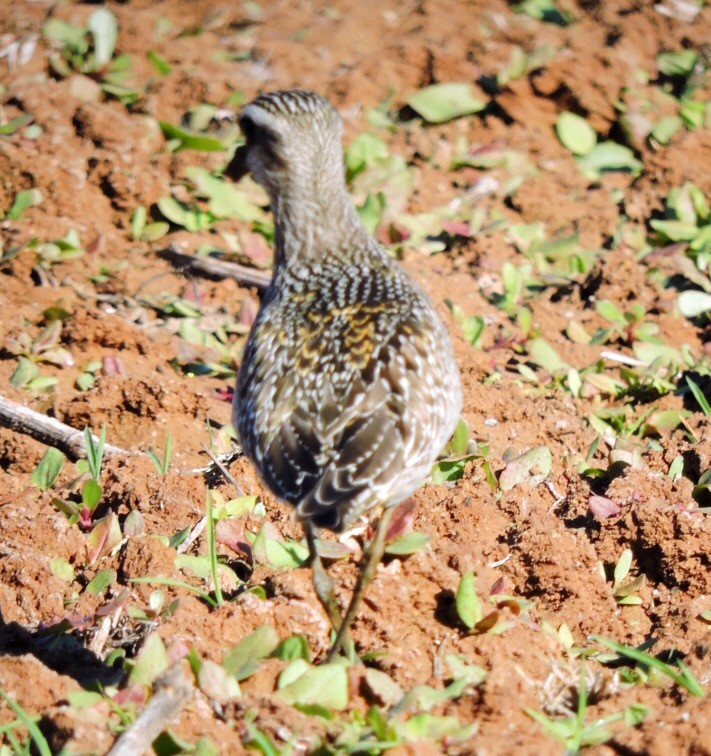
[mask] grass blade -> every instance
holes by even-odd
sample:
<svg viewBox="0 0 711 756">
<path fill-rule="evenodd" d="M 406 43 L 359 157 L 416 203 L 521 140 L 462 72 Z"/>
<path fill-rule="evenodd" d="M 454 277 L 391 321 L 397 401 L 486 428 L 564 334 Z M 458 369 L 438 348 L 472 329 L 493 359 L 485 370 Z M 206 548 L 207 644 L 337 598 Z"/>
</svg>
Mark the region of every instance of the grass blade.
<svg viewBox="0 0 711 756">
<path fill-rule="evenodd" d="M 667 676 L 694 696 L 701 697 L 705 695 L 704 690 L 682 661 L 677 662 L 679 671 L 672 666 L 646 653 L 635 648 L 631 648 L 599 636 L 591 636 L 592 640 L 614 651 L 619 654 L 637 662 L 656 669 Z"/>
<path fill-rule="evenodd" d="M 52 756 L 52 752 L 46 739 L 40 730 L 33 718 L 29 716 L 25 710 L 4 692 L 0 688 L 0 697 L 2 697 L 28 731 L 35 745 L 40 756 Z"/>
</svg>

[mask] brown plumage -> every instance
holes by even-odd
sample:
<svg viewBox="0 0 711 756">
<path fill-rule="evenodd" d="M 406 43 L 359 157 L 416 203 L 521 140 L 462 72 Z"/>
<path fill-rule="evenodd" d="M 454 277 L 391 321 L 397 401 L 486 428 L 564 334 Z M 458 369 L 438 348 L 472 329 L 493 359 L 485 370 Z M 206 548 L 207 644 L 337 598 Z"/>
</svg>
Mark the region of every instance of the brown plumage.
<svg viewBox="0 0 711 756">
<path fill-rule="evenodd" d="M 236 177 L 247 169 L 268 190 L 275 218 L 276 246 L 274 273 L 246 345 L 235 394 L 234 423 L 244 450 L 275 495 L 295 506 L 316 557 L 311 524 L 341 532 L 361 515 L 377 507 L 389 508 L 408 497 L 423 481 L 457 423 L 461 407 L 460 379 L 447 332 L 431 303 L 416 284 L 363 228 L 347 193 L 344 178 L 340 117 L 327 101 L 312 92 L 293 90 L 262 95 L 244 108 L 239 122 L 247 139 L 229 170 Z M 333 605 L 326 608 L 335 624 L 339 621 Z"/>
</svg>

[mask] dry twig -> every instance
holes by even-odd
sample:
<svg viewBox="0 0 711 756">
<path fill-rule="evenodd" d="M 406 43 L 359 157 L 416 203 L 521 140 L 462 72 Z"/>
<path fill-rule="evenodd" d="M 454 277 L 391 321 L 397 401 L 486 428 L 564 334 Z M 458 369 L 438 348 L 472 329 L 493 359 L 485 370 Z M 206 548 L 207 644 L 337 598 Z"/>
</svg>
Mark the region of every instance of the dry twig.
<svg viewBox="0 0 711 756">
<path fill-rule="evenodd" d="M 135 721 L 117 740 L 106 756 L 136 756 L 151 751 L 151 745 L 158 736 L 180 713 L 192 696 L 194 689 L 192 677 L 187 671 L 183 662 L 179 660 L 156 682 L 155 691 L 150 701 Z"/>
<path fill-rule="evenodd" d="M 241 283 L 262 289 L 266 289 L 271 280 L 271 274 L 235 263 L 220 260 L 213 257 L 200 257 L 183 253 L 172 244 L 159 253 L 178 267 L 204 275 L 222 278 L 232 278 Z"/>
<path fill-rule="evenodd" d="M 86 456 L 83 432 L 76 429 L 48 416 L 0 396 L 0 424 L 48 445 L 55 447 L 73 459 L 78 459 Z M 107 443 L 104 447 L 104 455 L 108 456 L 117 455 L 130 455 L 129 451 Z M 93 436 L 94 440 L 98 442 L 97 436 Z"/>
</svg>

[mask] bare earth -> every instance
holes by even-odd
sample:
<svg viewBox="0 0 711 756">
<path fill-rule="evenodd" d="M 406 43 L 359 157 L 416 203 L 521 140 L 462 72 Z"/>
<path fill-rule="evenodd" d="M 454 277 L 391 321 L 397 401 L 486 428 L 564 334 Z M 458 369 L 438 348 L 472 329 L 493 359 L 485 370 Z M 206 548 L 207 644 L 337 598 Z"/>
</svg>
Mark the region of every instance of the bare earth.
<svg viewBox="0 0 711 756">
<path fill-rule="evenodd" d="M 565 110 L 583 115 L 600 137 L 623 141 L 618 103 L 634 104 L 650 93 L 639 72 L 655 80 L 659 52 L 706 49 L 711 38 L 711 4 L 690 21 L 663 15 L 649 2 L 560 2 L 573 18 L 567 27 L 534 19 L 501 1 L 217 3 L 206 0 L 133 0 L 108 4 L 119 22 L 117 53 L 132 56 L 131 82 L 141 93 L 128 106 L 73 76 L 52 73 L 42 28 L 50 13 L 81 28 L 97 5 L 19 1 L 0 7 L 0 47 L 36 39 L 28 59 L 0 58 L 0 125 L 27 113 L 42 132 L 0 136 L 0 210 L 7 215 L 19 190 L 40 189 L 41 203 L 2 223 L 2 250 L 21 249 L 0 267 L 0 394 L 80 429 L 106 427 L 107 441 L 134 454 L 105 460 L 100 481 L 104 491 L 92 521 L 114 514 L 125 538 L 118 548 L 91 561 L 90 533 L 51 505 L 55 497 L 79 501 L 69 488 L 78 474 L 69 460 L 51 490 L 42 492 L 29 480 L 47 447 L 25 436 L 0 427 L 0 687 L 37 720 L 53 752 L 106 753 L 122 726 L 109 697 L 136 713 L 143 710 L 151 685 L 128 684 L 115 650 L 135 659 L 151 632 L 163 639 L 170 661 L 193 649 L 194 659 L 217 661 L 253 630 L 270 624 L 281 639 L 303 634 L 315 662 L 329 650 L 328 623 L 312 589 L 309 567 L 279 568 L 250 557 L 245 535 L 271 523 L 270 537 L 301 539 L 300 526 L 262 486 L 248 462 L 237 457 L 228 467 L 246 493 L 260 496 L 267 514 L 229 517 L 218 527 L 218 552 L 243 583 L 224 582 L 225 602 L 216 608 L 185 588 L 130 582 L 134 578 L 169 577 L 211 592 L 210 580 L 176 566 L 176 549 L 166 539 L 198 523 L 205 510 L 204 445 L 227 452 L 232 376 L 260 293 L 233 280 L 189 275 L 160 254 L 170 243 L 191 254 L 203 245 L 224 249 L 238 236 L 246 252 L 231 258 L 250 265 L 269 251 L 249 221 L 225 217 L 192 232 L 174 225 L 157 241 L 133 239 L 129 223 L 136 206 L 148 209 L 148 222 L 165 220 L 154 204 L 171 194 L 193 203 L 189 168 L 222 169 L 226 152 L 168 151 L 157 120 L 177 124 L 201 102 L 232 111 L 261 91 L 299 86 L 329 96 L 344 117 L 346 146 L 364 132 L 374 133 L 406 165 L 413 183 L 405 189 L 388 175 L 352 186 L 355 200 L 382 190 L 386 206 L 377 231 L 434 299 L 452 332 L 465 390 L 464 418 L 496 478 L 512 458 L 535 447 L 548 447 L 554 460 L 547 479 L 502 490 L 478 458 L 468 462 L 459 481 L 421 487 L 406 528 L 432 536 L 426 547 L 409 556 L 391 556 L 382 564 L 352 631 L 359 651 L 374 657 L 349 669 L 348 705 L 328 717 L 292 706 L 275 692 L 287 660 L 264 659 L 233 698 L 203 682 L 169 730 L 188 745 L 207 737 L 217 753 L 243 753 L 250 723 L 280 748 L 290 740 L 295 753 L 344 749 L 343 731 L 375 705 L 384 714 L 417 684 L 441 690 L 457 676 L 444 661 L 451 653 L 486 670 L 486 680 L 432 706 L 433 729 L 400 739 L 392 753 L 559 753 L 564 749 L 524 709 L 563 719 L 576 704 L 581 659 L 565 645 L 601 650 L 592 634 L 635 647 L 653 638 L 652 655 L 683 662 L 706 691 L 711 684 L 709 642 L 711 522 L 691 493 L 710 463 L 709 421 L 685 389 L 682 370 L 668 376 L 672 391 L 621 397 L 595 383 L 571 392 L 566 368 L 586 369 L 606 350 L 632 357 L 632 338 L 623 330 L 603 344 L 571 338 L 571 321 L 590 334 L 610 326 L 594 305 L 606 299 L 623 312 L 639 302 L 662 344 L 688 349 L 700 365 L 709 332 L 677 311 L 677 290 L 663 286 L 683 254 L 683 247 L 663 246 L 649 257 L 619 237 L 623 227 L 648 233 L 670 190 L 691 181 L 711 200 L 711 129 L 677 130 L 666 147 L 630 138 L 644 171 L 586 178 L 555 134 L 556 115 Z M 594 690 L 585 719 L 590 723 L 638 703 L 649 708 L 642 724 L 612 723 L 607 743 L 589 747 L 596 754 L 711 754 L 711 704 L 662 676 L 630 672 L 632 661 L 611 666 L 587 661 Z M 510 227 L 539 223 L 550 241 L 578 234 L 578 248 L 595 251 L 595 264 L 563 285 L 532 287 L 521 300 L 532 314 L 529 326 L 498 305 L 504 263 L 528 263 Z M 488 109 L 438 125 L 425 125 L 405 103 L 421 87 L 449 81 L 470 82 Z M 72 356 L 71 364 L 38 363 L 40 375 L 57 379 L 43 391 L 13 386 L 21 333 L 36 339 L 53 317 L 47 308 L 62 308 L 59 343 Z M 497 609 L 503 632 L 469 632 L 457 616 L 454 597 L 460 578 L 473 570 L 485 615 Z M 486 85 L 508 66 L 515 47 L 528 53 L 549 46 L 549 58 L 493 93 Z M 74 229 L 84 254 L 43 268 L 29 243 L 59 240 Z M 628 581 L 643 575 L 628 606 L 613 597 L 612 569 L 626 548 L 633 554 Z M 437 211 L 428 244 L 402 244 L 401 217 Z M 588 421 L 596 412 L 628 406 L 623 443 Z M 531 357 L 531 341 L 540 336 L 567 365 L 553 377 Z M 330 565 L 345 604 L 356 576 L 357 552 Z M 482 338 L 472 347 L 446 302 L 486 320 Z M 455 167 L 458 155 L 515 151 L 518 163 Z M 157 588 L 178 608 L 149 622 L 138 617 Z M 172 467 L 162 476 L 142 451 L 162 449 L 172 433 Z M 183 339 L 187 320 L 206 333 L 221 332 L 226 348 Z M 99 679 L 106 697 L 82 708 L 72 695 Z M 394 128 L 375 126 L 368 114 L 388 97 Z M 689 410 L 682 424 L 645 422 L 644 414 Z M 417 704 L 391 712 L 390 721 L 403 723 L 425 709 Z M 188 366 L 197 361 L 224 366 L 221 374 L 195 375 Z M 95 383 L 81 391 L 76 380 L 96 360 Z M 234 121 L 219 112 L 207 133 L 222 134 Z M 237 494 L 217 475 L 209 482 L 227 501 Z M 189 556 L 208 553 L 204 531 L 185 551 Z M 86 591 L 90 579 L 112 569 L 103 590 Z M 152 50 L 171 70 L 160 76 L 145 55 Z M 365 669 L 384 672 L 394 685 L 375 686 Z M 597 373 L 620 380 L 620 363 L 612 360 Z M 143 528 L 125 528 L 131 512 L 140 512 Z M 612 508 L 604 518 L 593 496 L 605 496 Z M 669 476 L 670 464 L 681 455 L 684 474 Z M 17 717 L 0 701 L 0 724 Z M 180 297 L 191 313 L 165 306 Z M 709 98 L 708 77 L 695 98 Z M 698 385 L 711 386 L 700 369 Z"/>
</svg>

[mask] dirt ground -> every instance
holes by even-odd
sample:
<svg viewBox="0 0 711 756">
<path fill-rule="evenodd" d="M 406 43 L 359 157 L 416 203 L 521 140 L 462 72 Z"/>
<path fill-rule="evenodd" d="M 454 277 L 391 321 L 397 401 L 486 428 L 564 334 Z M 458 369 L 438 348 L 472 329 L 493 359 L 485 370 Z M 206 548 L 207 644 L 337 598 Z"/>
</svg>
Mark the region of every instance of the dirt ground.
<svg viewBox="0 0 711 756">
<path fill-rule="evenodd" d="M 535 18 L 500 0 L 266 3 L 201 0 L 130 0 L 108 4 L 119 24 L 116 54 L 131 56 L 126 91 L 100 89 L 101 74 L 50 66 L 57 49 L 42 30 L 50 17 L 83 28 L 97 4 L 22 0 L 0 6 L 0 127 L 25 114 L 28 123 L 0 136 L 0 198 L 2 251 L 0 270 L 0 394 L 81 430 L 87 425 L 130 453 L 104 459 L 101 499 L 89 522 L 68 520 L 52 500 L 78 501 L 75 464 L 68 459 L 52 488 L 42 491 L 30 480 L 47 447 L 25 435 L 0 427 L 0 689 L 36 720 L 53 753 L 104 753 L 147 703 L 152 675 L 143 686 L 126 672 L 151 637 L 163 639 L 168 662 L 187 656 L 194 671 L 203 663 L 191 699 L 169 726 L 176 740 L 158 753 L 243 753 L 256 731 L 284 753 L 560 753 L 565 749 L 526 709 L 567 724 L 579 701 L 581 648 L 602 652 L 593 635 L 647 650 L 661 660 L 683 663 L 705 691 L 711 684 L 711 528 L 702 476 L 711 464 L 709 420 L 688 391 L 687 375 L 709 393 L 705 320 L 681 315 L 673 280 L 688 273 L 688 245 L 655 237 L 649 220 L 662 217 L 669 192 L 691 181 L 711 201 L 711 114 L 695 128 L 683 126 L 664 144 L 647 137 L 643 122 L 672 114 L 679 81 L 659 76 L 659 53 L 697 50 L 695 102 L 709 102 L 711 4 L 560 0 L 570 24 Z M 243 186 L 256 217 L 212 217 L 200 226 L 131 230 L 135 208 L 147 209 L 147 223 L 166 221 L 158 202 L 170 196 L 206 209 L 194 191 L 194 167 L 219 172 L 229 159 L 227 151 L 172 150 L 158 123 L 180 124 L 201 103 L 217 107 L 199 128 L 227 144 L 238 137 L 233 114 L 258 92 L 297 86 L 329 97 L 344 117 L 346 146 L 368 131 L 401 161 L 405 181 L 377 169 L 352 180 L 357 204 L 381 191 L 385 207 L 375 230 L 432 297 L 452 333 L 464 387 L 464 417 L 479 450 L 457 481 L 423 485 L 404 527 L 431 536 L 426 548 L 383 562 L 354 626 L 354 639 L 367 664 L 348 669 L 348 703 L 337 710 L 293 705 L 276 690 L 287 659 L 265 658 L 230 694 L 219 665 L 231 649 L 255 629 L 271 625 L 280 639 L 301 634 L 317 663 L 329 648 L 329 625 L 313 591 L 309 567 L 276 567 L 245 542 L 265 525 L 272 540 L 303 537 L 287 506 L 273 500 L 246 459 L 230 457 L 229 469 L 246 493 L 258 496 L 267 512 L 227 517 L 218 526 L 218 552 L 226 565 L 223 603 L 215 607 L 184 587 L 131 582 L 134 578 L 173 578 L 210 594 L 210 579 L 176 565 L 179 531 L 196 527 L 205 512 L 205 444 L 220 454 L 230 451 L 230 391 L 260 291 L 227 278 L 202 276 L 174 264 L 164 251 L 232 250 L 230 260 L 268 268 L 266 201 L 251 183 Z M 619 717 L 601 738 L 577 742 L 597 754 L 711 754 L 711 701 L 632 661 L 592 656 L 588 662 L 588 725 L 639 705 L 648 708 L 641 724 Z M 556 118 L 565 110 L 583 116 L 602 139 L 628 143 L 642 168 L 587 177 L 555 133 Z M 427 124 L 406 104 L 418 89 L 443 82 L 468 82 L 487 109 L 440 124 Z M 673 369 L 645 359 L 632 321 L 597 339 L 589 336 L 611 327 L 598 302 L 611 302 L 624 314 L 638 303 L 658 342 L 684 357 Z M 455 596 L 461 577 L 472 570 L 485 615 L 497 609 L 498 627 L 469 632 L 457 614 Z M 485 670 L 486 678 L 431 702 L 400 703 L 403 694 L 425 685 L 441 692 L 461 676 L 448 665 L 449 654 Z M 562 279 L 551 247 L 537 257 L 523 240 L 535 223 L 547 242 L 571 239 L 586 265 Z M 551 450 L 551 472 L 509 488 L 500 477 L 518 455 L 540 446 Z M 366 532 L 348 540 L 346 556 L 329 564 L 343 602 L 348 601 Z M 30 737 L 11 709 L 0 701 L 0 754 L 11 753 Z M 507 272 L 527 266 L 534 281 L 505 306 Z M 97 546 L 91 530 L 103 518 L 121 529 L 114 548 Z M 613 584 L 613 570 L 624 552 L 632 555 L 628 593 Z M 172 436 L 171 468 L 163 475 L 143 452 L 162 450 Z M 398 734 L 375 737 L 365 713 L 377 709 Z M 39 189 L 41 201 L 19 213 L 10 212 L 19 191 Z M 10 383 L 23 358 L 47 381 Z M 78 236 L 78 256 L 54 259 L 72 245 L 46 247 L 72 231 Z M 482 315 L 484 332 L 472 345 L 461 323 Z M 183 552 L 189 557 L 208 553 L 204 531 Z M 236 493 L 218 474 L 208 482 L 227 501 Z M 513 76 L 500 77 L 518 54 L 530 61 Z M 562 371 L 540 355 L 541 343 L 563 361 Z M 89 582 L 103 572 L 109 582 L 98 589 Z M 82 701 L 82 688 L 102 693 Z M 148 603 L 161 590 L 163 607 Z"/>
</svg>

